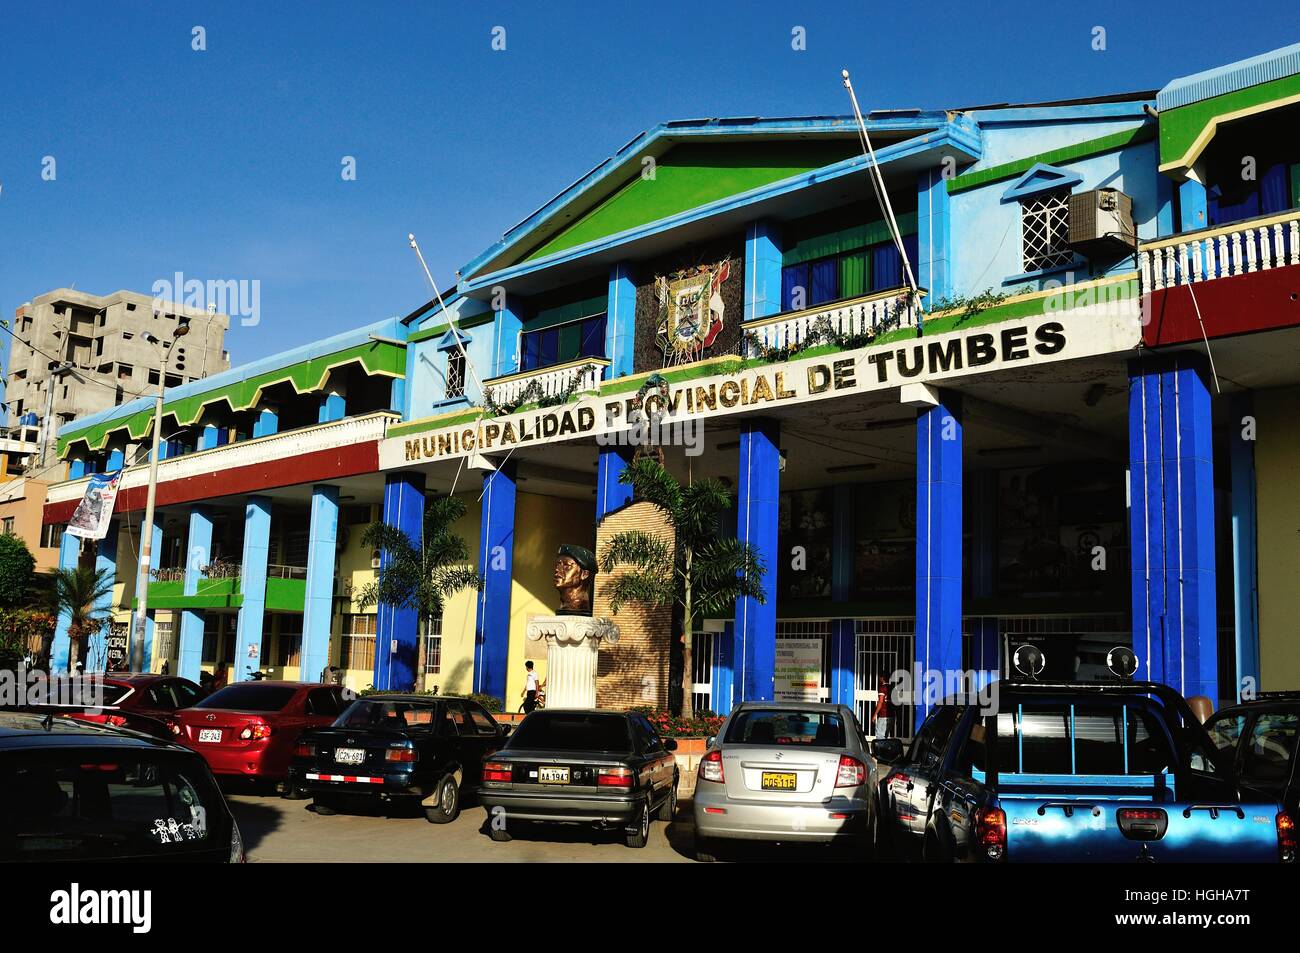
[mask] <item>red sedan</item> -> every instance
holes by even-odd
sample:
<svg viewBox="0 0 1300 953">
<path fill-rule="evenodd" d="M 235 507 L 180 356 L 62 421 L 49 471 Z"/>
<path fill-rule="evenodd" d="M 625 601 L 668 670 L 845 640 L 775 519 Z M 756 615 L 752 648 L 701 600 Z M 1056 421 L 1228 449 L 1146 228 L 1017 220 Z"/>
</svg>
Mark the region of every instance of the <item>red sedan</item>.
<svg viewBox="0 0 1300 953">
<path fill-rule="evenodd" d="M 78 679 L 59 689 L 64 700 L 42 708 L 52 709 L 58 714 L 79 720 L 140 731 L 169 738 L 167 723 L 176 713 L 201 701 L 208 694 L 192 681 L 176 676 L 143 673 L 139 674 L 113 674 Z"/>
<path fill-rule="evenodd" d="M 215 775 L 275 781 L 286 780 L 297 737 L 306 729 L 329 726 L 350 702 L 341 686 L 312 683 L 261 680 L 238 683 L 220 689 L 193 707 L 177 712 L 171 720 L 171 730 L 180 743 L 203 755 Z"/>
</svg>

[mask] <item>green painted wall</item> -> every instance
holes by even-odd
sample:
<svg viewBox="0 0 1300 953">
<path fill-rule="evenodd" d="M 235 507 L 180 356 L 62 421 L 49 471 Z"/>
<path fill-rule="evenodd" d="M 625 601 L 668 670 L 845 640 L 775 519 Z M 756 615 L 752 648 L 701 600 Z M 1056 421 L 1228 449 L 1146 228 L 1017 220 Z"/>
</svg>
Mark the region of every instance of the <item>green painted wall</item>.
<svg viewBox="0 0 1300 953">
<path fill-rule="evenodd" d="M 177 580 L 151 582 L 149 586 L 149 605 L 151 609 L 183 609 L 238 608 L 243 600 L 239 585 L 240 580 L 233 578 L 210 579 L 199 578 L 196 595 L 184 596 L 184 582 Z M 266 609 L 271 610 L 302 612 L 305 604 L 305 580 L 270 578 L 267 582 Z M 137 602 L 133 601 L 132 607 L 136 608 Z"/>
<path fill-rule="evenodd" d="M 1163 111 L 1160 116 L 1160 162 L 1164 164 L 1180 160 L 1211 121 L 1220 116 L 1294 96 L 1300 95 L 1300 75 L 1292 75 L 1183 106 Z"/>
<path fill-rule="evenodd" d="M 1017 177 L 1039 163 L 1050 165 L 1062 164 L 1106 153 L 1149 140 L 1155 136 L 1154 125 L 1146 124 L 1126 130 L 982 169 L 965 173 L 948 181 L 947 188 L 950 195 L 994 182 Z M 1162 115 L 1161 125 L 1163 133 L 1164 120 Z"/>
<path fill-rule="evenodd" d="M 533 260 L 634 228 L 750 190 L 847 159 L 860 153 L 860 147 L 855 139 L 813 140 L 791 143 L 766 142 L 677 145 L 657 161 L 654 180 L 638 176 L 572 224 L 526 256 L 525 260 Z"/>
</svg>

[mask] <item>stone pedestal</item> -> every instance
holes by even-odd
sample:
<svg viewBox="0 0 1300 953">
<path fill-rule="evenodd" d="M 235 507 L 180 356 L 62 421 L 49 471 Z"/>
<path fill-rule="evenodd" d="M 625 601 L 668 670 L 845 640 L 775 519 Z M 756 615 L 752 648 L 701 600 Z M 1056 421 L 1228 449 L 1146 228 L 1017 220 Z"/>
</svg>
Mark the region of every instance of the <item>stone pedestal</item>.
<svg viewBox="0 0 1300 953">
<path fill-rule="evenodd" d="M 526 632 L 528 639 L 547 641 L 546 708 L 595 708 L 598 653 L 602 642 L 611 644 L 618 641 L 620 627 L 606 619 L 587 616 L 538 616 L 528 622 Z"/>
</svg>

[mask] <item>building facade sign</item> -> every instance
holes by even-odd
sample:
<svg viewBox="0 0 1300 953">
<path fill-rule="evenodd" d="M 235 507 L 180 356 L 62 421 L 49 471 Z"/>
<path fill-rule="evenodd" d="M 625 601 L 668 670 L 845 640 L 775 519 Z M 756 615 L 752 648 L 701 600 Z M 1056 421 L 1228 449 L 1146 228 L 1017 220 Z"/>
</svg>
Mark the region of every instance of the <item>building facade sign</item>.
<svg viewBox="0 0 1300 953">
<path fill-rule="evenodd" d="M 520 446 L 608 435 L 645 424 L 646 417 L 660 425 L 715 418 L 861 393 L 876 392 L 910 383 L 940 383 L 1017 367 L 1114 353 L 1136 347 L 1141 336 L 1136 300 L 1074 309 L 1045 317 L 1024 319 L 856 350 L 746 369 L 733 373 L 669 384 L 667 396 L 653 391 L 641 399 L 634 393 L 585 397 L 569 405 L 531 410 L 434 429 L 421 434 L 385 439 L 380 445 L 380 467 L 385 470 L 482 453 L 506 452 Z"/>
</svg>

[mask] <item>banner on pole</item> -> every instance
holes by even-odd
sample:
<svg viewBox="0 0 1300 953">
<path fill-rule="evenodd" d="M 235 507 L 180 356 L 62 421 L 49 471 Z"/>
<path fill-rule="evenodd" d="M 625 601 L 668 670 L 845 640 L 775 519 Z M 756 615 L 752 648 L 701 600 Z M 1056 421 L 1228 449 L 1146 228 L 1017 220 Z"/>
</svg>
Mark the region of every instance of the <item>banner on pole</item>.
<svg viewBox="0 0 1300 953">
<path fill-rule="evenodd" d="M 91 475 L 85 494 L 76 509 L 65 530 L 69 534 L 87 539 L 100 540 L 106 536 L 113 511 L 122 470 L 111 473 L 95 474 Z"/>
</svg>

